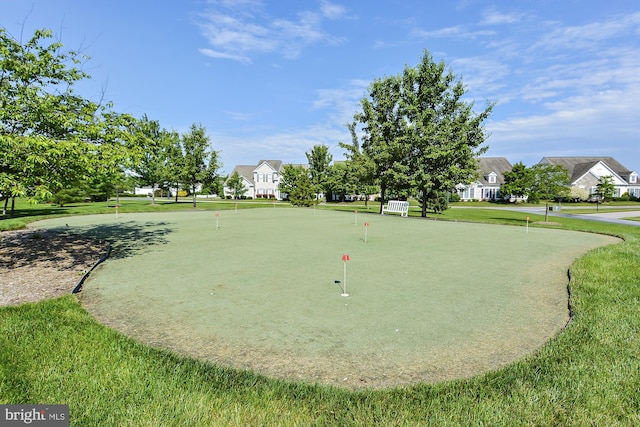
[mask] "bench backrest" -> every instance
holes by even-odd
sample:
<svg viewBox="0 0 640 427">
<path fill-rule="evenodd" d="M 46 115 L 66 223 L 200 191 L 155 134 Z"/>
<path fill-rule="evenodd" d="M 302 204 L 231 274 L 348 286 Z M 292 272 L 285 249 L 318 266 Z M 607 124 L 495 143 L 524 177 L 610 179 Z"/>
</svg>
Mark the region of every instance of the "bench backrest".
<svg viewBox="0 0 640 427">
<path fill-rule="evenodd" d="M 402 211 L 406 210 L 409 206 L 409 202 L 405 201 L 389 201 L 387 205 L 387 210 L 398 210 L 398 211 L 402 210 Z"/>
</svg>

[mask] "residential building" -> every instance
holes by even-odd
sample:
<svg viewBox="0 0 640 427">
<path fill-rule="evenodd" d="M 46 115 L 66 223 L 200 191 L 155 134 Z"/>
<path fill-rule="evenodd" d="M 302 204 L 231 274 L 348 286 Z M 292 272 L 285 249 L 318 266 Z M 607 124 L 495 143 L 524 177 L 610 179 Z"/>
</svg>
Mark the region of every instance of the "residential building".
<svg viewBox="0 0 640 427">
<path fill-rule="evenodd" d="M 268 198 L 281 200 L 281 195 L 278 187 L 283 166 L 282 161 L 278 160 L 260 160 L 257 165 L 237 165 L 230 174 L 230 176 L 237 172 L 242 179 L 245 187 L 247 191 L 242 195 L 248 198 Z M 224 191 L 225 196 L 233 195 L 225 182 Z"/>
<path fill-rule="evenodd" d="M 570 181 L 573 193 L 578 194 L 581 192 L 590 196 L 596 193 L 596 188 L 602 177 L 610 176 L 614 185 L 614 197 L 619 197 L 626 193 L 633 197 L 640 197 L 640 182 L 637 172 L 629 170 L 612 157 L 545 157 L 538 163 L 544 163 L 563 166 L 568 172 L 570 177 Z"/>
<path fill-rule="evenodd" d="M 512 165 L 505 157 L 482 157 L 478 159 L 478 176 L 476 180 L 470 184 L 457 184 L 456 188 L 461 200 L 466 201 L 478 200 L 479 201 L 495 201 L 503 198 L 500 189 L 504 181 L 504 173 L 512 170 Z"/>
</svg>

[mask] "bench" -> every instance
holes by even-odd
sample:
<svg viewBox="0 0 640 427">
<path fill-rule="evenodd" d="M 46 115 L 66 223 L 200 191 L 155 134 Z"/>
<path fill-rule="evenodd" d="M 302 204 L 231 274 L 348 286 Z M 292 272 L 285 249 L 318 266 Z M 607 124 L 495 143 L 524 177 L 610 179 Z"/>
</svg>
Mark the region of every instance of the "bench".
<svg viewBox="0 0 640 427">
<path fill-rule="evenodd" d="M 409 202 L 405 201 L 394 200 L 392 201 L 388 201 L 388 203 L 382 207 L 382 216 L 385 212 L 392 213 L 400 213 L 402 217 L 408 217 Z"/>
</svg>

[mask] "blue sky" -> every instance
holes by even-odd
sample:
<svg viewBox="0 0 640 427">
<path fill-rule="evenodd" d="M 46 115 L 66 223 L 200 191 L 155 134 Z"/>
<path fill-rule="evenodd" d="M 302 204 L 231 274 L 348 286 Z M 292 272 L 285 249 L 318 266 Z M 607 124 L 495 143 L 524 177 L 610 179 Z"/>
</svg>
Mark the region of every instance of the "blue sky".
<svg viewBox="0 0 640 427">
<path fill-rule="evenodd" d="M 237 164 L 254 164 L 263 158 L 295 163 L 306 163 L 305 153 L 317 144 L 328 144 L 335 161 L 344 158 L 338 142 L 351 140 L 345 125 L 351 120 L 372 79 L 401 73 L 405 65 L 415 66 L 427 48 L 436 61 L 443 60 L 466 84 L 468 100 L 482 110 L 488 101 L 497 103 L 485 127 L 489 132 L 487 156 L 503 156 L 532 166 L 544 156 L 613 156 L 628 168 L 640 172 L 640 6 L 636 0 L 427 1 L 423 0 L 350 1 L 326 0 L 240 0 L 128 1 L 0 0 L 0 24 L 15 37 L 26 41 L 36 28 L 50 28 L 68 49 L 79 49 L 92 58 L 83 67 L 93 78 L 78 86 L 79 93 L 94 100 L 112 100 L 117 111 L 158 120 L 163 127 L 185 133 L 193 122 L 205 126 L 227 172 Z"/>
</svg>

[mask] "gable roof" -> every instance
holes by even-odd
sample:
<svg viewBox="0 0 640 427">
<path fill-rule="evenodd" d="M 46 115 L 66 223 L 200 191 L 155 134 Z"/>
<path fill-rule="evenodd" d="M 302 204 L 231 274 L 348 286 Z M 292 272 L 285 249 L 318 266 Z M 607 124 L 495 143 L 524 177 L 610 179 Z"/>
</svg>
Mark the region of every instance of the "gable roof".
<svg viewBox="0 0 640 427">
<path fill-rule="evenodd" d="M 504 157 L 481 157 L 477 159 L 478 161 L 478 167 L 480 174 L 478 181 L 484 185 L 488 184 L 495 185 L 500 185 L 504 183 L 504 173 L 512 170 L 512 164 Z M 496 174 L 496 181 L 492 183 L 489 183 L 488 176 L 492 171 Z"/>
<path fill-rule="evenodd" d="M 612 157 L 582 157 L 577 156 L 573 157 L 543 157 L 540 163 L 549 163 L 553 165 L 561 165 L 567 170 L 571 178 L 571 182 L 575 182 L 583 176 L 597 164 L 601 162 L 614 172 L 617 175 L 628 182 L 632 171 L 629 170 Z"/>
<path fill-rule="evenodd" d="M 256 167 L 252 165 L 236 165 L 233 170 L 229 176 L 231 176 L 236 172 L 242 177 L 246 180 L 252 184 L 254 183 L 253 178 L 253 171 Z"/>
<path fill-rule="evenodd" d="M 255 168 L 256 168 L 263 164 L 264 163 L 268 164 L 271 168 L 278 172 L 280 172 L 280 171 L 282 167 L 282 161 L 280 160 L 260 160 Z"/>
</svg>

